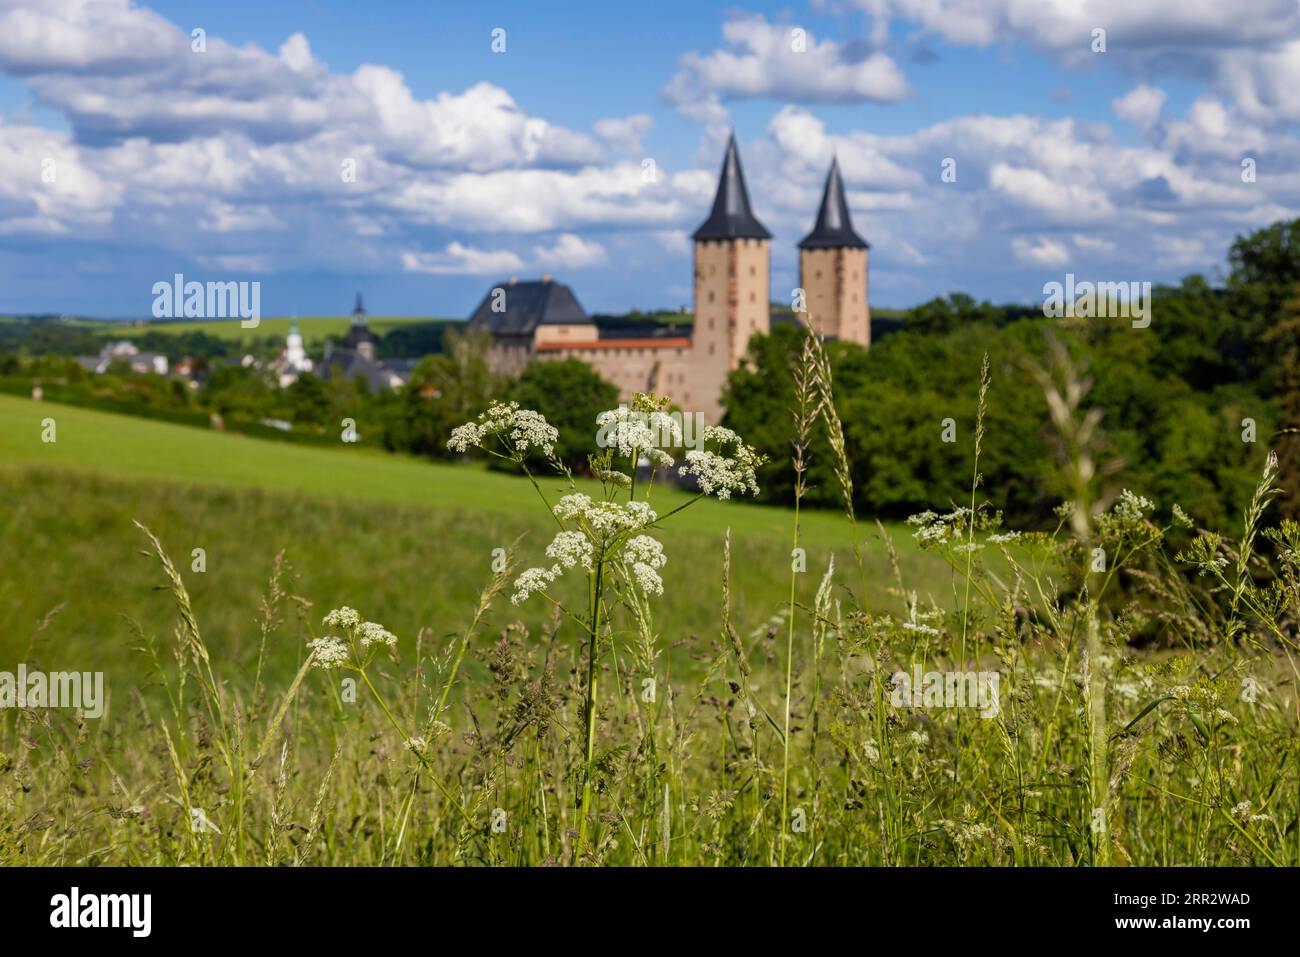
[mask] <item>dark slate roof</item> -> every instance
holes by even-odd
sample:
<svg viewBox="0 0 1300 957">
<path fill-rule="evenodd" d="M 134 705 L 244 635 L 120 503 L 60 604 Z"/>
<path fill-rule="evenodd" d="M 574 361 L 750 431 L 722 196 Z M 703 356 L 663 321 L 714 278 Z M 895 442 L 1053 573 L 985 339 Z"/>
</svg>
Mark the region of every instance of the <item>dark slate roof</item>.
<svg viewBox="0 0 1300 957">
<path fill-rule="evenodd" d="M 833 159 L 826 181 L 822 200 L 815 227 L 799 244 L 800 249 L 834 248 L 869 248 L 869 244 L 854 231 L 837 162 Z"/>
<path fill-rule="evenodd" d="M 471 316 L 468 323 L 470 329 L 486 331 L 498 336 L 505 335 L 529 336 L 539 325 L 587 323 L 591 320 L 568 286 L 548 279 L 533 281 L 514 281 L 499 283 L 490 290 Z M 504 311 L 493 312 L 496 289 L 504 290 Z"/>
<path fill-rule="evenodd" d="M 693 234 L 695 241 L 744 238 L 751 239 L 771 239 L 771 234 L 757 219 L 752 211 L 735 140 L 734 133 L 729 138 L 713 207 L 709 217 Z"/>
<path fill-rule="evenodd" d="M 389 388 L 389 378 L 390 372 L 408 380 L 410 371 L 404 364 L 393 360 L 371 361 L 358 352 L 348 349 L 343 349 L 327 354 L 317 370 L 321 378 L 328 380 L 337 372 L 341 378 L 351 380 L 358 376 L 363 377 L 373 392 L 383 391 Z"/>
</svg>

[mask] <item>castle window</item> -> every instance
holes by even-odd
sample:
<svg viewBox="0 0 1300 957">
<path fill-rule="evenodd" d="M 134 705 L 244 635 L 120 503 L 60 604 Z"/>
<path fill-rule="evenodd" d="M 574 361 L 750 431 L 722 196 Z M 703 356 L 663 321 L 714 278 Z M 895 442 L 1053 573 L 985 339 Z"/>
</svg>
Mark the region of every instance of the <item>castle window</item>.
<svg viewBox="0 0 1300 957">
<path fill-rule="evenodd" d="M 715 296 L 714 292 L 710 291 L 708 295 L 708 300 L 710 303 L 714 302 Z"/>
<path fill-rule="evenodd" d="M 816 271 L 815 270 L 814 278 L 816 279 L 820 279 L 822 278 L 822 274 L 820 270 Z"/>
<path fill-rule="evenodd" d="M 712 342 L 709 345 L 709 355 L 714 355 L 715 351 L 715 346 Z"/>
<path fill-rule="evenodd" d="M 756 293 L 752 292 L 751 291 L 749 298 L 751 302 L 757 301 L 756 300 Z"/>
<path fill-rule="evenodd" d="M 755 267 L 751 265 L 750 270 L 750 275 L 755 277 L 756 273 L 756 267 Z"/>
</svg>

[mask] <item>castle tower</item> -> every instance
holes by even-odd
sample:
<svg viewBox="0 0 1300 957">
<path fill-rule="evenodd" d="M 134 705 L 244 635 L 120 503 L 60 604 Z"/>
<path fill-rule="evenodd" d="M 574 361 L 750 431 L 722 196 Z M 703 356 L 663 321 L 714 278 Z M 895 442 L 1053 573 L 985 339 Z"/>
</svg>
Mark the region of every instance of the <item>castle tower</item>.
<svg viewBox="0 0 1300 957">
<path fill-rule="evenodd" d="M 713 208 L 708 218 L 694 233 L 695 316 L 691 347 L 693 376 L 678 399 L 684 410 L 700 412 L 708 422 L 717 423 L 722 413 L 720 397 L 728 372 L 736 367 L 744 355 L 751 335 L 770 331 L 770 234 L 752 212 L 734 135 L 728 140 Z"/>
<path fill-rule="evenodd" d="M 800 243 L 800 286 L 805 292 L 805 317 L 819 334 L 868 346 L 870 342 L 870 323 L 867 293 L 868 245 L 853 229 L 837 162 L 833 159 L 827 178 L 820 208 L 814 229 Z"/>
<path fill-rule="evenodd" d="M 358 291 L 351 321 L 351 325 L 345 340 L 345 346 L 355 351 L 369 361 L 375 361 L 375 338 L 368 326 L 367 312 L 364 307 L 361 293 Z"/>
<path fill-rule="evenodd" d="M 296 370 L 310 367 L 306 365 L 307 360 L 304 343 L 295 319 L 291 324 L 286 341 L 285 361 L 290 368 Z"/>
</svg>

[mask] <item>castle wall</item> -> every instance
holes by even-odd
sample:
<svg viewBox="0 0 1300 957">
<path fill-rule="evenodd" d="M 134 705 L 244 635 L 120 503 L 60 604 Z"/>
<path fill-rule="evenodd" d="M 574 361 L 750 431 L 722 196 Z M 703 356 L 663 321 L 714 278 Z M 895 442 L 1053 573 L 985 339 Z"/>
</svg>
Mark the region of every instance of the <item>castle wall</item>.
<svg viewBox="0 0 1300 957">
<path fill-rule="evenodd" d="M 599 338 L 599 328 L 593 323 L 586 324 L 549 324 L 537 326 L 534 339 L 535 344 L 577 342 L 591 341 Z"/>
<path fill-rule="evenodd" d="M 577 358 L 589 364 L 597 373 L 618 387 L 621 401 L 630 401 L 637 392 L 654 392 L 667 396 L 680 403 L 679 394 L 689 377 L 690 341 L 684 339 L 623 341 L 612 339 L 569 346 L 554 345 L 538 350 L 535 355 L 541 361 L 570 358 Z"/>
<path fill-rule="evenodd" d="M 494 338 L 488 349 L 487 360 L 490 371 L 495 375 L 515 377 L 519 375 L 532 357 L 531 341 L 524 338 Z"/>
</svg>

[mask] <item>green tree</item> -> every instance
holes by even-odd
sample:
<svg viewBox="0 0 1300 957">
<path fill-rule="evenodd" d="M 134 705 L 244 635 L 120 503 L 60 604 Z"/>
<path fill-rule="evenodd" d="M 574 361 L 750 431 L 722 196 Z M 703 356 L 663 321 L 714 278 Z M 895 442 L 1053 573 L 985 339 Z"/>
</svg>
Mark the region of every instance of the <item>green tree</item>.
<svg viewBox="0 0 1300 957">
<path fill-rule="evenodd" d="M 223 416 L 236 415 L 244 418 L 259 419 L 273 414 L 277 396 L 261 370 L 240 365 L 229 365 L 216 368 L 209 378 L 204 397 L 207 407 Z"/>
<path fill-rule="evenodd" d="M 587 458 L 593 447 L 597 430 L 596 417 L 601 412 L 617 406 L 619 395 L 617 387 L 601 377 L 587 363 L 571 357 L 563 360 L 530 363 L 508 391 L 508 397 L 543 414 L 549 423 L 558 428 L 560 437 L 556 450 L 557 457 L 572 470 L 581 471 L 587 469 Z"/>
<path fill-rule="evenodd" d="M 286 388 L 284 398 L 292 420 L 295 424 L 322 427 L 326 425 L 331 409 L 329 393 L 324 382 L 317 376 L 309 372 L 302 374 Z"/>
<path fill-rule="evenodd" d="M 413 370 L 408 389 L 440 400 L 449 413 L 464 420 L 478 414 L 502 389 L 500 380 L 491 373 L 488 358 L 490 338 L 487 334 L 448 329 L 443 337 L 444 351 L 424 358 Z"/>
</svg>

